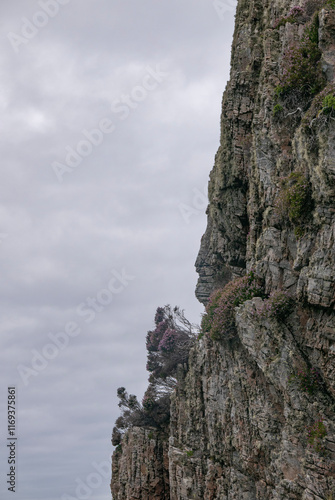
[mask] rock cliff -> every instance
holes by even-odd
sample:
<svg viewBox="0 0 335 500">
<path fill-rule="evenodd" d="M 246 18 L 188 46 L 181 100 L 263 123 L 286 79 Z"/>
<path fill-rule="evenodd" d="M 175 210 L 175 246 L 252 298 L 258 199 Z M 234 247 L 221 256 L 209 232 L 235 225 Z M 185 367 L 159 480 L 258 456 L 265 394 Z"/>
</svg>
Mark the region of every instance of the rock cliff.
<svg viewBox="0 0 335 500">
<path fill-rule="evenodd" d="M 167 437 L 161 435 L 154 429 L 145 429 L 138 427 L 134 427 L 128 431 L 123 440 L 122 445 L 116 448 L 113 456 L 112 479 L 112 490 L 113 498 L 120 499 L 139 499 L 166 500 L 170 499 L 170 494 L 168 474 L 169 465 L 168 462 L 168 448 Z"/>
<path fill-rule="evenodd" d="M 264 284 L 264 296 L 245 301 L 234 309 L 235 333 L 216 341 L 208 335 L 201 336 L 191 351 L 187 368 L 181 369 L 177 387 L 171 396 L 170 424 L 164 438 L 154 430 L 132 428 L 126 433 L 121 446 L 113 455 L 112 493 L 114 499 L 283 500 L 335 500 L 335 118 L 335 1 L 308 0 L 298 6 L 287 0 L 239 0 L 232 51 L 230 80 L 223 96 L 220 145 L 210 177 L 209 188 L 208 224 L 196 263 L 199 279 L 196 291 L 197 298 L 206 305 L 212 292 L 252 270 Z M 293 306 L 284 319 L 258 312 L 264 308 L 264 299 L 280 289 L 293 299 Z"/>
</svg>

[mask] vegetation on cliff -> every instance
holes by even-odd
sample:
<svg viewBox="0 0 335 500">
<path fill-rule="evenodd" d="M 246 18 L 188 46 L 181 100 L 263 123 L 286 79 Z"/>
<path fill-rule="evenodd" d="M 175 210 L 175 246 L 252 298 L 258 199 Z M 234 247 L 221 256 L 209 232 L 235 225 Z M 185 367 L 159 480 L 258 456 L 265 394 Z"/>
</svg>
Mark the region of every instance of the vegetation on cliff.
<svg viewBox="0 0 335 500">
<path fill-rule="evenodd" d="M 319 13 L 322 8 L 335 8 L 334 0 L 307 0 L 302 7 L 296 6 L 292 8 L 288 15 L 281 18 L 276 21 L 274 28 L 278 29 L 288 23 L 298 23 L 304 25 L 304 29 L 303 34 L 286 48 L 281 62 L 279 75 L 280 83 L 275 89 L 274 94 L 276 102 L 273 109 L 273 114 L 276 115 L 282 111 L 286 111 L 286 118 L 290 114 L 295 107 L 302 113 L 306 111 L 311 104 L 314 97 L 327 85 L 327 81 L 323 72 L 321 60 L 322 54 L 319 44 Z"/>
<path fill-rule="evenodd" d="M 123 434 L 131 426 L 148 427 L 156 427 L 164 430 L 169 420 L 170 414 L 170 394 L 176 385 L 178 365 L 183 365 L 187 364 L 190 349 L 194 343 L 197 327 L 189 322 L 180 308 L 168 306 L 158 307 L 155 316 L 155 328 L 147 332 L 146 340 L 147 354 L 147 369 L 150 373 L 149 380 L 149 385 L 140 404 L 135 395 L 129 395 L 124 387 L 120 387 L 116 392 L 119 399 L 119 406 L 122 412 L 121 416 L 116 420 L 112 436 L 112 443 L 115 447 L 121 443 Z"/>
<path fill-rule="evenodd" d="M 206 307 L 206 312 L 202 319 L 201 327 L 203 333 L 207 334 L 214 340 L 220 340 L 224 338 L 228 338 L 234 334 L 236 329 L 235 322 L 234 309 L 245 301 L 257 296 L 260 297 L 264 295 L 263 287 L 253 272 L 249 272 L 246 276 L 233 280 L 224 287 L 213 292 Z"/>
</svg>

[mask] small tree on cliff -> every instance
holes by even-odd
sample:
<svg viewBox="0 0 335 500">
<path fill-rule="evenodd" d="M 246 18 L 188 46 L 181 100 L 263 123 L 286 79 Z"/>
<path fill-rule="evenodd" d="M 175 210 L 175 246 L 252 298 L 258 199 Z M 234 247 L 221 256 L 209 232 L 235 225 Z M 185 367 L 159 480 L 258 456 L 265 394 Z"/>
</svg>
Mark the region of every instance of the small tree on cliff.
<svg viewBox="0 0 335 500">
<path fill-rule="evenodd" d="M 200 329 L 188 321 L 185 316 L 183 311 L 177 307 L 172 308 L 168 305 L 164 307 L 158 307 L 155 316 L 155 329 L 147 332 L 146 343 L 148 353 L 147 358 L 147 370 L 152 373 L 149 379 L 151 384 L 156 386 L 159 392 L 170 392 L 176 381 L 176 374 L 178 365 L 187 363 L 190 349 L 194 343 L 197 331 Z"/>
<path fill-rule="evenodd" d="M 190 349 L 195 340 L 198 327 L 190 323 L 185 317 L 184 313 L 180 308 L 168 306 L 158 307 L 155 316 L 155 329 L 147 332 L 146 343 L 148 354 L 147 368 L 150 373 L 148 387 L 140 404 L 135 395 L 129 395 L 124 387 L 120 387 L 117 392 L 122 415 L 116 420 L 112 438 L 113 445 L 118 445 L 121 441 L 123 433 L 128 427 L 136 426 L 147 427 L 160 427 L 166 425 L 169 419 L 170 399 L 170 394 L 177 382 L 176 378 L 178 365 L 187 363 Z"/>
</svg>

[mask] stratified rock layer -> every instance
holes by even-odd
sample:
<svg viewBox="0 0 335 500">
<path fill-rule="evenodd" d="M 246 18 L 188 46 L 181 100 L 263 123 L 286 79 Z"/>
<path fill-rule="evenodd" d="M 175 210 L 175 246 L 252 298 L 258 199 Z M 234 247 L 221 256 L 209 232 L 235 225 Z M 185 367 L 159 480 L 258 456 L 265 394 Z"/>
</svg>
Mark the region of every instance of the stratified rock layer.
<svg viewBox="0 0 335 500">
<path fill-rule="evenodd" d="M 275 20 L 286 16 L 295 4 L 286 0 L 239 0 L 232 52 L 231 75 L 224 94 L 221 123 L 221 141 L 209 182 L 208 224 L 196 263 L 199 279 L 195 295 L 205 305 L 212 291 L 251 269 L 264 280 L 266 294 L 282 288 L 294 297 L 294 307 L 289 317 L 282 321 L 258 316 L 257 311 L 263 303 L 259 297 L 246 302 L 235 310 L 237 330 L 235 338 L 215 342 L 204 336 L 191 351 L 188 369 L 180 377 L 177 389 L 172 395 L 169 441 L 156 442 L 157 449 L 168 450 L 168 458 L 163 452 L 169 471 L 169 491 L 159 498 L 152 486 L 152 477 L 162 476 L 163 463 L 154 457 L 152 476 L 144 475 L 140 482 L 134 472 L 146 458 L 151 445 L 145 436 L 146 430 L 134 429 L 128 432 L 128 443 L 121 454 L 114 456 L 113 493 L 118 500 L 168 498 L 172 500 L 335 500 L 335 137 L 335 119 L 321 114 L 322 101 L 316 99 L 309 108 L 293 100 L 285 110 L 274 115 L 274 89 L 279 84 L 285 51 L 302 37 L 306 20 L 285 24 L 274 30 Z M 296 228 L 288 220 L 279 224 L 276 203 L 283 178 L 293 172 L 301 172 L 308 182 L 312 201 L 302 228 Z M 334 93 L 335 35 L 335 9 L 326 4 L 318 15 L 318 35 L 322 66 L 327 86 L 325 92 Z M 292 376 L 312 368 L 319 372 L 321 383 L 311 395 Z M 321 452 L 308 443 L 308 429 L 321 417 L 326 430 Z"/>
<path fill-rule="evenodd" d="M 284 326 L 273 320 L 259 319 L 255 312 L 262 300 L 257 298 L 247 302 L 238 308 L 236 314 L 238 333 L 235 339 L 218 343 L 204 337 L 192 352 L 189 369 L 172 399 L 169 458 L 171 499 L 271 500 L 302 499 L 307 500 L 325 499 L 335 489 L 335 450 L 334 393 L 326 375 L 327 367 L 334 362 L 334 354 L 308 331 L 303 317 L 292 315 Z M 323 350 L 324 360 L 318 359 L 318 366 L 322 368 L 325 385 L 312 396 L 305 392 L 290 377 L 292 373 L 305 369 L 309 360 L 307 354 L 312 351 L 314 355 Z M 324 455 L 320 454 L 307 444 L 308 428 L 321 414 L 327 431 Z"/>
<path fill-rule="evenodd" d="M 168 500 L 170 497 L 168 477 L 168 452 L 166 439 L 162 439 L 162 436 L 154 429 L 146 429 L 135 427 L 128 431 L 122 442 L 114 452 L 112 466 L 112 478 L 111 489 L 114 500 L 132 499 L 149 500 Z"/>
</svg>

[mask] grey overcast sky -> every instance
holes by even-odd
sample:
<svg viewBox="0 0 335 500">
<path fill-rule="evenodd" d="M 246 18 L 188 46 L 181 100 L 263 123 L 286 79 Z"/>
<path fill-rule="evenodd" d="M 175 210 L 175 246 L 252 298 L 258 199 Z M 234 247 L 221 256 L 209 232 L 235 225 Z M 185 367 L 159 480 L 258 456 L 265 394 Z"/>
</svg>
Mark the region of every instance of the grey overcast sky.
<svg viewBox="0 0 335 500">
<path fill-rule="evenodd" d="M 0 4 L 1 32 L 1 157 L 3 166 L 0 186 L 1 320 L 0 353 L 1 380 L 0 395 L 0 448 L 1 499 L 34 500 L 109 500 L 111 433 L 118 412 L 116 390 L 120 385 L 141 398 L 147 385 L 145 338 L 147 330 L 152 328 L 156 306 L 179 305 L 190 320 L 199 324 L 203 308 L 193 296 L 197 278 L 194 264 L 206 224 L 207 182 L 219 142 L 221 97 L 228 78 L 236 0 L 2 0 Z M 15 494 L 8 490 L 10 442 L 7 427 L 7 386 L 16 386 L 16 403 Z"/>
</svg>

